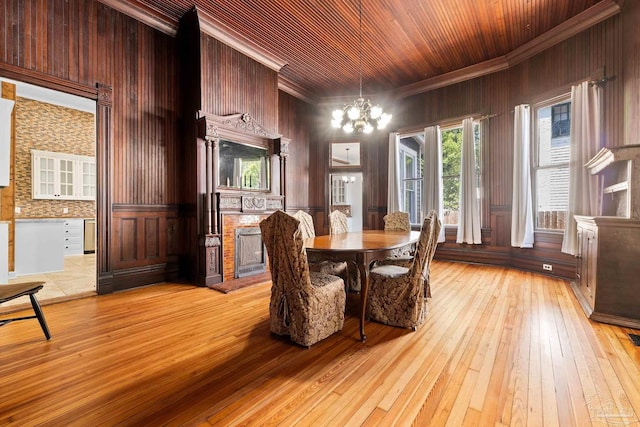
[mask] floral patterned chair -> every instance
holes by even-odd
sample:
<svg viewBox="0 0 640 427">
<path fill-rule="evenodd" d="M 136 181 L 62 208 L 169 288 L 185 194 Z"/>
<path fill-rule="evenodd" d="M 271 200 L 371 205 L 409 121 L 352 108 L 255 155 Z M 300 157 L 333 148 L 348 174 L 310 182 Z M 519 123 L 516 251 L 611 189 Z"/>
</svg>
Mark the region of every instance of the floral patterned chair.
<svg viewBox="0 0 640 427">
<path fill-rule="evenodd" d="M 366 317 L 389 325 L 416 329 L 423 323 L 427 313 L 427 280 L 430 263 L 434 253 L 440 226 L 436 213 L 432 211 L 423 223 L 413 262 L 409 268 L 395 265 L 383 265 L 372 268 L 370 276 L 369 295 L 367 303 Z"/>
<path fill-rule="evenodd" d="M 304 247 L 299 221 L 282 211 L 277 211 L 261 222 L 260 226 L 263 240 L 267 249 L 272 281 L 270 305 L 270 331 L 279 335 L 289 335 L 292 341 L 307 347 L 341 330 L 343 326 L 346 296 L 344 288 L 344 281 L 340 277 L 318 272 L 310 272 Z"/>
<path fill-rule="evenodd" d="M 310 270 L 342 277 L 345 279 L 347 278 L 347 262 L 337 262 L 325 260 L 313 253 L 308 253 L 307 256 Z M 299 209 L 295 214 L 291 215 L 300 222 L 300 229 L 303 240 L 307 238 L 315 237 L 315 229 L 311 215 Z"/>
<path fill-rule="evenodd" d="M 409 215 L 410 214 L 406 212 L 397 211 L 386 214 L 383 218 L 385 231 L 411 231 L 411 227 Z"/>
<path fill-rule="evenodd" d="M 346 233 L 349 231 L 347 222 L 347 218 L 345 214 L 338 210 L 333 210 L 329 215 L 329 222 L 330 234 L 335 234 Z"/>
</svg>

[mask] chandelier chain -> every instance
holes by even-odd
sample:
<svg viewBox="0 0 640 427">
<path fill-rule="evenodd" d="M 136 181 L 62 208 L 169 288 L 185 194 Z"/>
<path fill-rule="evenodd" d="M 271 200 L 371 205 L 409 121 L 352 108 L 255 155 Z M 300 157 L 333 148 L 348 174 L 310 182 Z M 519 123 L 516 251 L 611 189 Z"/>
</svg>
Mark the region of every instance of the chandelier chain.
<svg viewBox="0 0 640 427">
<path fill-rule="evenodd" d="M 360 79 L 359 86 L 359 97 L 362 98 L 362 88 L 363 74 L 362 70 L 363 64 L 362 56 L 363 58 L 362 45 L 362 0 L 359 0 L 359 75 Z"/>
</svg>

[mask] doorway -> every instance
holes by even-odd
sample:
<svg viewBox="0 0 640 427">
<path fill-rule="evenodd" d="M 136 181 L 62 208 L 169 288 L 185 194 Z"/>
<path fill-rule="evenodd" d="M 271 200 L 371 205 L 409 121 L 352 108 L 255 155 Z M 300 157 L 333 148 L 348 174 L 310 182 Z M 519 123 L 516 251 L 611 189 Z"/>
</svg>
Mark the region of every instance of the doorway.
<svg viewBox="0 0 640 427">
<path fill-rule="evenodd" d="M 345 172 L 343 173 L 332 173 L 330 176 L 331 189 L 330 196 L 330 212 L 334 210 L 340 210 L 346 214 L 348 227 L 349 231 L 362 231 L 363 225 L 363 176 L 362 172 Z"/>
<path fill-rule="evenodd" d="M 97 183 L 96 166 L 96 101 L 29 84 L 2 78 L 3 82 L 15 84 L 15 138 L 14 221 L 15 229 L 13 266 L 9 272 L 9 283 L 44 281 L 45 285 L 38 295 L 40 301 L 61 300 L 96 294 L 96 261 L 95 233 Z M 11 302 L 22 303 L 19 299 Z"/>
</svg>

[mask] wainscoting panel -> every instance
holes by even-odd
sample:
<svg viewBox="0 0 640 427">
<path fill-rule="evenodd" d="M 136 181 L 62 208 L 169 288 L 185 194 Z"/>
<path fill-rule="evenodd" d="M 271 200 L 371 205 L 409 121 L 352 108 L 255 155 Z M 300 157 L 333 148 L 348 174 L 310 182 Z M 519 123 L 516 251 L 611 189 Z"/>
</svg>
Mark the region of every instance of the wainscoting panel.
<svg viewBox="0 0 640 427">
<path fill-rule="evenodd" d="M 112 267 L 116 276 L 120 276 L 129 271 L 138 275 L 145 271 L 154 270 L 154 275 L 163 279 L 163 270 L 167 275 L 170 271 L 177 270 L 177 263 L 181 245 L 179 234 L 180 224 L 177 215 L 178 206 L 160 205 L 115 205 L 113 211 L 113 222 L 112 245 L 115 254 Z"/>
</svg>

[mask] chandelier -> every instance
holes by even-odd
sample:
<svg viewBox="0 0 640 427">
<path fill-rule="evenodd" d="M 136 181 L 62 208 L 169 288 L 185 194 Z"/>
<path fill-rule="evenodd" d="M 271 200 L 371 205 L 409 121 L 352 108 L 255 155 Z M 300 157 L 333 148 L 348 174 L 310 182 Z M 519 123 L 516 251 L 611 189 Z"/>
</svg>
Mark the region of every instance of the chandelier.
<svg viewBox="0 0 640 427">
<path fill-rule="evenodd" d="M 381 107 L 377 105 L 374 106 L 369 100 L 365 100 L 362 95 L 362 0 L 360 0 L 359 5 L 359 85 L 359 97 L 351 104 L 346 105 L 341 109 L 333 110 L 331 123 L 333 128 L 342 128 L 344 132 L 351 133 L 355 131 L 358 133 L 371 133 L 374 129 L 383 129 L 390 121 L 392 117 L 391 114 L 384 113 Z"/>
</svg>

